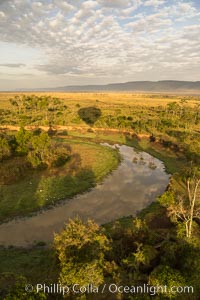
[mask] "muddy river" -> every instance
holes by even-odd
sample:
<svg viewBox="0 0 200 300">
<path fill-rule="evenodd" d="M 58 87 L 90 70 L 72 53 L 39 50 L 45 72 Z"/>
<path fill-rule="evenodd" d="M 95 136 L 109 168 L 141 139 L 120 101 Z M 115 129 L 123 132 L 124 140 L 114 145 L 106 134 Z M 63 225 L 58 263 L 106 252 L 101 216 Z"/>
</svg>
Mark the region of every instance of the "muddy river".
<svg viewBox="0 0 200 300">
<path fill-rule="evenodd" d="M 169 182 L 170 175 L 166 174 L 163 163 L 144 152 L 138 152 L 131 147 L 123 145 L 122 146 L 114 145 L 118 148 L 123 159 L 118 168 L 105 178 L 103 182 L 84 194 L 78 195 L 72 199 L 65 201 L 51 209 L 45 210 L 31 217 L 19 218 L 0 225 L 0 244 L 7 246 L 11 245 L 24 247 L 33 245 L 39 241 L 43 241 L 47 243 L 52 242 L 53 238 L 55 232 L 59 232 L 70 217 L 71 218 L 78 216 L 84 220 L 91 218 L 101 225 L 108 222 L 124 216 L 134 215 L 145 207 L 154 200 L 156 196 L 162 194 Z"/>
</svg>

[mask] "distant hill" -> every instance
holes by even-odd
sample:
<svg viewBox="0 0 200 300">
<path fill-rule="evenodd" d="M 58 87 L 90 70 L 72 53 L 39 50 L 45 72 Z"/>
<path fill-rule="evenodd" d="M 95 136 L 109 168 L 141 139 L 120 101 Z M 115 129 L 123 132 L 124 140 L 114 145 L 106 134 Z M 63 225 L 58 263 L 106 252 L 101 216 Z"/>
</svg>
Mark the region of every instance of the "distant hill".
<svg viewBox="0 0 200 300">
<path fill-rule="evenodd" d="M 166 80 L 161 81 L 156 81 L 158 82 L 150 81 L 137 81 L 122 83 L 116 83 L 104 85 L 81 85 L 83 86 L 77 85 L 65 86 L 61 87 L 38 89 L 33 89 L 40 91 L 59 91 L 74 92 L 107 91 L 118 91 L 125 92 L 127 91 L 132 92 L 130 91 L 137 92 L 135 91 L 142 92 L 150 92 L 154 93 L 161 92 L 175 92 L 179 93 L 184 92 L 189 92 L 200 93 L 200 81 L 193 82 L 191 81 L 182 81 Z"/>
</svg>

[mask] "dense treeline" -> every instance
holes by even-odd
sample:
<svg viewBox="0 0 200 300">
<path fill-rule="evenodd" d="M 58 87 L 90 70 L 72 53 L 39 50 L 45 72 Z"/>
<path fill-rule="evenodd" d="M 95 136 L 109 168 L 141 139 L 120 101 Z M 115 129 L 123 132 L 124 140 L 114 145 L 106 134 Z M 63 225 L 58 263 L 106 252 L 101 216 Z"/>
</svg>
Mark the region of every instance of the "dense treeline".
<svg viewBox="0 0 200 300">
<path fill-rule="evenodd" d="M 47 293 L 42 288 L 39 295 L 36 291 L 29 294 L 34 299 L 140 299 L 144 299 L 148 300 L 153 299 L 185 299 L 199 299 L 199 283 L 200 257 L 199 253 L 200 247 L 199 240 L 196 238 L 189 242 L 177 233 L 176 227 L 171 223 L 166 214 L 166 210 L 157 203 L 156 206 L 157 212 L 155 215 L 155 207 L 147 211 L 141 216 L 135 219 L 129 218 L 101 227 L 89 220 L 85 223 L 78 219 L 71 220 L 60 234 L 55 236 L 54 249 L 54 253 L 49 263 L 53 265 L 57 277 L 49 278 L 45 281 L 46 286 L 51 286 L 55 281 L 64 286 L 69 287 L 69 291 L 63 296 L 61 294 Z M 7 296 L 3 299 L 26 299 L 27 295 L 24 291 L 24 286 L 28 283 L 28 279 L 7 274 L 7 279 L 12 283 L 6 292 Z M 132 292 L 123 292 L 115 290 L 114 286 L 121 287 L 132 287 Z M 142 291 L 141 289 L 145 284 L 148 289 Z M 106 286 L 102 296 L 101 292 L 105 284 Z M 113 294 L 109 290 L 109 286 L 112 286 Z M 171 290 L 175 286 L 177 290 Z M 93 288 L 87 289 L 89 285 Z M 37 282 L 37 277 L 33 283 Z M 166 291 L 163 287 L 167 286 Z"/>
</svg>

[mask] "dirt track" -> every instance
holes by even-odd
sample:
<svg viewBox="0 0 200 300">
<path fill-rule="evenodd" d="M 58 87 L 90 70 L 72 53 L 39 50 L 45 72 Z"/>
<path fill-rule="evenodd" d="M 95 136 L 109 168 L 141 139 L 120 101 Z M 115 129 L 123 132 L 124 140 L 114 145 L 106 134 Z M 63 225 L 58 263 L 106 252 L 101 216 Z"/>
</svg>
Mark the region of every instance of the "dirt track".
<svg viewBox="0 0 200 300">
<path fill-rule="evenodd" d="M 92 129 L 95 132 L 102 132 L 104 131 L 112 133 L 134 134 L 136 134 L 134 131 L 127 130 L 123 129 L 109 128 L 100 128 L 85 126 L 69 126 L 59 125 L 55 125 L 51 127 L 53 128 L 51 129 L 59 131 L 66 130 L 70 131 L 75 130 L 84 132 L 88 130 L 88 129 Z M 0 125 L 0 130 L 5 130 L 18 131 L 20 128 L 20 126 L 6 125 Z M 35 128 L 40 128 L 45 131 L 47 131 L 49 130 L 49 126 L 37 126 L 29 125 L 24 127 L 26 128 L 25 129 L 30 130 L 37 129 Z M 141 138 L 147 138 L 150 136 L 147 134 L 137 134 L 137 136 Z"/>
</svg>

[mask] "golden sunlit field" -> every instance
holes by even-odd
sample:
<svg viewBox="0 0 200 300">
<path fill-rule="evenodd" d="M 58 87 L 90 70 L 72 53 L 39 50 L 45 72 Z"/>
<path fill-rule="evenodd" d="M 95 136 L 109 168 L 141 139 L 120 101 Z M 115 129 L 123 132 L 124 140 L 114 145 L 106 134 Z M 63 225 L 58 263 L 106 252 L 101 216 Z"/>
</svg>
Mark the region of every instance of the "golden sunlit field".
<svg viewBox="0 0 200 300">
<path fill-rule="evenodd" d="M 136 105 L 149 107 L 154 106 L 166 105 L 171 102 L 178 101 L 178 103 L 182 99 L 189 100 L 192 107 L 198 101 L 200 101 L 200 96 L 181 95 L 153 94 L 118 93 L 114 92 L 104 93 L 98 92 L 100 93 L 83 93 L 75 92 L 77 93 L 54 92 L 10 92 L 4 93 L 3 91 L 0 95 L 0 108 L 6 107 L 10 107 L 9 99 L 21 95 L 28 95 L 47 96 L 56 97 L 64 100 L 65 104 L 71 105 L 82 104 L 89 105 L 100 102 L 101 106 L 103 107 L 120 106 L 123 104 L 123 106 L 134 106 Z"/>
<path fill-rule="evenodd" d="M 108 129 L 136 131 L 136 133 L 140 133 L 152 132 L 151 128 L 157 128 L 157 124 L 161 122 L 161 118 L 166 114 L 176 122 L 176 117 L 181 114 L 183 120 L 183 113 L 185 109 L 189 110 L 192 115 L 192 109 L 198 114 L 200 100 L 200 96 L 177 95 L 155 94 L 111 93 L 79 93 L 49 92 L 30 92 L 28 93 L 0 93 L 0 125 L 4 125 L 13 126 L 49 126 L 50 123 L 53 126 L 66 126 L 62 129 L 72 130 L 71 126 L 81 129 L 95 128 Z M 98 110 L 99 116 L 90 122 L 85 121 L 79 114 L 81 111 L 86 114 L 86 117 L 91 114 L 93 109 Z M 193 125 L 188 118 L 186 118 L 184 127 L 192 126 L 193 130 L 198 130 L 198 125 L 195 121 Z M 197 114 L 194 118 L 190 116 L 190 120 L 196 120 Z M 139 131 L 136 129 L 140 127 Z"/>
</svg>

